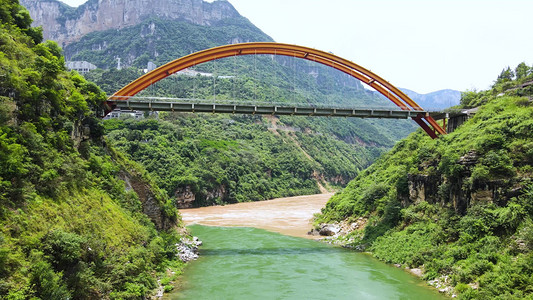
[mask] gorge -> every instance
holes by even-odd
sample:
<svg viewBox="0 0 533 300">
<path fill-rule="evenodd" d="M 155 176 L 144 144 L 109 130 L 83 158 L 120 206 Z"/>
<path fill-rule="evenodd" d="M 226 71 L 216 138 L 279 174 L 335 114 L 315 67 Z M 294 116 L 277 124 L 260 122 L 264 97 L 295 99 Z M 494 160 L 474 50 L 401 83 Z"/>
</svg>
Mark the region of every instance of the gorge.
<svg viewBox="0 0 533 300">
<path fill-rule="evenodd" d="M 215 297 L 201 293 L 210 289 L 236 297 L 328 298 L 393 298 L 457 296 L 462 299 L 531 299 L 533 282 L 533 150 L 533 68 L 525 63 L 504 69 L 487 91 L 463 91 L 458 109 L 476 109 L 472 117 L 452 133 L 433 140 L 414 128 L 413 121 L 365 120 L 318 118 L 166 113 L 102 121 L 97 115 L 108 95 L 142 74 L 149 61 L 158 65 L 198 50 L 239 41 L 269 41 L 273 40 L 236 11 L 228 1 L 90 1 L 76 9 L 55 1 L 23 1 L 29 12 L 15 0 L 0 0 L 0 239 L 0 298 L 14 299 L 142 299 L 179 287 L 178 297 Z M 339 104 L 381 105 L 384 101 L 357 81 L 313 64 L 264 56 L 195 66 L 192 73 L 212 76 L 177 75 L 152 87 L 151 96 L 218 100 L 251 99 L 274 103 Z M 192 232 L 204 239 L 203 257 L 187 266 L 178 257 L 185 241 L 195 241 L 185 228 L 187 213 L 176 208 L 187 206 L 233 216 L 232 222 L 218 225 L 260 226 L 261 221 L 275 231 L 273 213 L 288 221 L 301 210 L 307 217 L 318 209 L 307 210 L 305 204 L 273 206 L 262 216 L 252 213 L 269 202 L 247 202 L 291 196 L 309 197 L 320 192 L 334 193 L 309 227 L 346 228 L 332 233 L 329 242 L 368 252 L 387 266 L 366 254 L 252 228 L 190 226 Z M 65 59 L 88 60 L 100 68 L 83 75 L 65 69 Z M 31 16 L 44 26 L 44 35 L 59 40 L 64 50 L 54 41 L 43 41 L 41 29 L 31 26 Z M 234 203 L 254 224 L 239 224 L 234 219 L 244 219 L 231 211 Z M 419 270 L 422 281 L 404 272 L 405 268 Z M 443 294 L 427 288 L 425 281 L 439 287 Z M 122 58 L 122 70 L 115 69 L 117 56 Z M 251 290 L 240 290 L 248 281 Z M 277 227 L 290 227 L 281 221 Z"/>
</svg>

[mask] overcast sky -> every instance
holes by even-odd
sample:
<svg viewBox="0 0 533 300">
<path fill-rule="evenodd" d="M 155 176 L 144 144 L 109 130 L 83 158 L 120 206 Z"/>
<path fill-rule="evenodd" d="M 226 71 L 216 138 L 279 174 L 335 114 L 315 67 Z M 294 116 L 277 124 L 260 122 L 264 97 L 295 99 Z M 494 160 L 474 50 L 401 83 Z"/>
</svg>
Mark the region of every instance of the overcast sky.
<svg viewBox="0 0 533 300">
<path fill-rule="evenodd" d="M 463 91 L 467 89 L 487 89 L 504 67 L 514 67 L 524 60 L 530 66 L 533 62 L 533 1 L 527 0 L 326 0 L 229 0 L 239 12 L 276 41 L 301 45 L 332 52 L 373 71 L 396 86 L 410 89 L 420 93 L 424 93 L 448 88 Z M 67 4 L 78 7 L 84 0 L 62 0 Z"/>
</svg>

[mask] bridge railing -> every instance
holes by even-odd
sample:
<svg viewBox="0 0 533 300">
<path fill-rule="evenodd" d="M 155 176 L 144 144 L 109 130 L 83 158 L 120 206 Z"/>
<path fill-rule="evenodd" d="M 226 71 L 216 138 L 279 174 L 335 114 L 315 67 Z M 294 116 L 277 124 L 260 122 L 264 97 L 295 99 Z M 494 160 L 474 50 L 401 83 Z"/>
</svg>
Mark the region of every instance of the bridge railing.
<svg viewBox="0 0 533 300">
<path fill-rule="evenodd" d="M 408 119 L 410 118 L 415 120 L 424 117 L 428 117 L 432 113 L 424 110 L 412 111 L 414 110 L 403 110 L 393 106 L 378 108 L 380 107 L 337 107 L 325 105 L 280 103 L 266 103 L 239 101 L 232 99 L 226 99 L 217 101 L 202 99 L 191 99 L 187 98 L 183 99 L 162 97 L 144 97 L 132 96 L 130 97 L 112 97 L 116 100 L 108 100 L 108 105 L 119 108 L 123 110 L 155 111 L 189 112 L 222 113 L 243 114 L 309 116 L 346 117 L 370 118 Z"/>
<path fill-rule="evenodd" d="M 267 102 L 232 99 L 209 99 L 187 98 L 159 97 L 147 96 L 113 96 L 109 98 L 110 102 L 117 101 L 122 101 L 131 100 L 137 102 L 166 102 L 185 103 L 208 104 L 218 104 L 258 106 L 299 107 L 304 108 L 308 108 L 341 109 L 359 109 L 376 110 L 399 111 L 406 110 L 394 105 L 384 105 L 380 106 L 370 105 L 339 105 L 323 103 L 302 102 L 298 103 L 284 102 Z M 421 111 L 416 111 L 423 113 L 430 110 L 425 110 Z"/>
</svg>

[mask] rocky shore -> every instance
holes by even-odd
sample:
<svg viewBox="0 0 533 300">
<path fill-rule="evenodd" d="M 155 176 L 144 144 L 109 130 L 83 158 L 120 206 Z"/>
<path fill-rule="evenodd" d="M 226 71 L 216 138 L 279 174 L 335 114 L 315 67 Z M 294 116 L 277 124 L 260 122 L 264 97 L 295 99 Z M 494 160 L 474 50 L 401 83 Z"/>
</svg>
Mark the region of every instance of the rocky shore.
<svg viewBox="0 0 533 300">
<path fill-rule="evenodd" d="M 331 244 L 338 245 L 347 248 L 352 248 L 358 251 L 365 251 L 365 245 L 357 244 L 357 242 L 362 236 L 361 234 L 368 221 L 366 218 L 360 218 L 353 222 L 345 222 L 347 221 L 327 224 L 320 224 L 320 226 L 308 232 L 308 235 L 319 236 L 324 236 L 321 241 Z"/>
<path fill-rule="evenodd" d="M 202 241 L 199 240 L 198 237 L 192 237 L 192 239 L 190 240 L 185 238 L 181 240 L 181 242 L 176 244 L 177 249 L 178 251 L 177 255 L 183 262 L 187 262 L 198 259 L 199 255 L 198 254 L 198 247 L 202 245 Z"/>
<path fill-rule="evenodd" d="M 193 239 L 183 238 L 179 243 L 175 244 L 177 251 L 176 256 L 182 261 L 186 263 L 199 258 L 199 248 L 202 244 L 202 241 L 197 238 L 199 237 L 191 237 Z M 165 285 L 158 279 L 158 287 L 155 295 L 150 298 L 153 300 L 162 299 L 165 292 Z M 167 271 L 170 272 L 170 270 Z M 174 272 L 171 273 L 174 274 Z"/>
</svg>

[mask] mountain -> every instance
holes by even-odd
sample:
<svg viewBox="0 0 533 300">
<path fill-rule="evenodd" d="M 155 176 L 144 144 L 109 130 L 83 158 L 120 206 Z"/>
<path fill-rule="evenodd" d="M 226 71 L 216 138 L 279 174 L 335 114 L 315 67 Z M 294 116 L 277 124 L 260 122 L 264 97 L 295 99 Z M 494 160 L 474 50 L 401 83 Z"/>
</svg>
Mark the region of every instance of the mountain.
<svg viewBox="0 0 533 300">
<path fill-rule="evenodd" d="M 224 44 L 254 41 L 272 41 L 272 39 L 239 14 L 229 2 L 222 0 L 215 1 L 211 3 L 200 0 L 164 0 L 150 1 L 138 0 L 134 1 L 118 0 L 91 0 L 76 8 L 70 7 L 56 0 L 41 1 L 37 0 L 23 0 L 22 4 L 27 7 L 36 25 L 43 26 L 43 37 L 55 41 L 64 48 L 66 60 L 86 60 L 104 69 L 117 66 L 116 58 L 120 58 L 122 67 L 135 66 L 145 68 L 149 60 L 159 65 L 193 52 Z"/>
<path fill-rule="evenodd" d="M 64 47 L 73 42 L 77 41 L 87 34 L 96 31 L 104 31 L 110 29 L 121 29 L 139 24 L 143 21 L 154 16 L 163 19 L 182 20 L 194 25 L 213 25 L 223 20 L 235 18 L 240 16 L 233 6 L 227 1 L 217 1 L 210 3 L 200 0 L 155 0 L 151 1 L 141 0 L 90 0 L 75 9 L 57 0 L 21 0 L 21 4 L 29 10 L 34 21 L 33 26 L 43 26 L 43 36 L 45 40 L 49 39 L 57 42 L 60 46 Z"/>
<path fill-rule="evenodd" d="M 437 91 L 425 94 L 419 94 L 415 92 L 405 88 L 401 88 L 401 90 L 422 107 L 429 110 L 438 110 L 447 108 L 452 106 L 459 105 L 461 97 L 461 92 L 455 90 L 447 89 Z"/>
<path fill-rule="evenodd" d="M 362 172 L 341 192 L 332 197 L 323 210 L 318 222 L 339 222 L 344 232 L 335 240 L 360 250 L 365 249 L 384 261 L 404 267 L 417 269 L 429 283 L 435 286 L 442 292 L 457 296 L 461 299 L 531 299 L 533 294 L 533 218 L 533 88 L 528 84 L 533 78 L 533 67 L 523 66 L 526 71 L 516 78 L 499 78 L 491 90 L 466 93 L 461 102 L 464 108 L 479 107 L 475 115 L 453 132 L 433 141 L 420 130 L 396 144 L 392 150 L 378 159 L 372 166 Z"/>
</svg>

